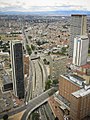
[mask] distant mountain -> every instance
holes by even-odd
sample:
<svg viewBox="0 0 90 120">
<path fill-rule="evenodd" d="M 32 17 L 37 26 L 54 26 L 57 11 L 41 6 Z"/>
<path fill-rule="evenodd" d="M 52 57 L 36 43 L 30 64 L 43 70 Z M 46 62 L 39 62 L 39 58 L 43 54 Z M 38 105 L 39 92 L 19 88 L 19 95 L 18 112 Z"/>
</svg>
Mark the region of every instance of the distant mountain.
<svg viewBox="0 0 90 120">
<path fill-rule="evenodd" d="M 65 15 L 78 14 L 85 14 L 90 15 L 90 11 L 83 11 L 77 10 L 73 10 L 69 11 L 71 10 L 67 11 L 61 10 L 63 11 L 46 11 L 42 12 L 44 11 L 38 12 L 22 12 L 12 11 L 8 11 L 4 12 L 0 11 L 0 15 Z"/>
</svg>

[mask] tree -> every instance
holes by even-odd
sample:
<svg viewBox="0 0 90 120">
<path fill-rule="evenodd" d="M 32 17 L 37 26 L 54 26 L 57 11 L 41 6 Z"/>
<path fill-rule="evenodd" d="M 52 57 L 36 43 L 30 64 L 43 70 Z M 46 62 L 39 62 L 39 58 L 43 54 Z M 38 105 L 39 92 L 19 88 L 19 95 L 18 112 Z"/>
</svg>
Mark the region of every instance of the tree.
<svg viewBox="0 0 90 120">
<path fill-rule="evenodd" d="M 61 52 L 64 53 L 66 52 L 66 48 L 64 47 L 62 47 Z"/>
<path fill-rule="evenodd" d="M 49 55 L 52 53 L 49 51 L 48 54 Z"/>
<path fill-rule="evenodd" d="M 8 115 L 6 113 L 3 117 L 3 120 L 8 120 Z"/>
<path fill-rule="evenodd" d="M 31 39 L 32 37 L 33 36 L 28 36 L 28 39 Z"/>
<path fill-rule="evenodd" d="M 54 85 L 58 84 L 58 80 L 56 79 L 57 80 L 53 80 L 53 84 L 56 84 Z"/>
<path fill-rule="evenodd" d="M 0 44 L 1 46 L 3 42 L 3 41 L 1 39 Z"/>
<path fill-rule="evenodd" d="M 35 53 L 36 54 L 37 54 L 36 50 Z"/>
<path fill-rule="evenodd" d="M 47 80 L 49 81 L 46 81 L 45 86 L 45 90 L 48 90 L 49 89 L 51 84 L 51 80 Z"/>
<path fill-rule="evenodd" d="M 48 65 L 51 63 L 48 61 L 47 64 Z"/>
<path fill-rule="evenodd" d="M 35 50 L 35 46 L 32 44 L 31 43 L 31 47 L 33 51 Z"/>
<path fill-rule="evenodd" d="M 27 50 L 29 55 L 33 54 L 32 53 L 31 49 L 28 44 L 27 46 L 26 44 L 26 48 Z"/>
<path fill-rule="evenodd" d="M 36 45 L 40 45 L 39 46 L 43 44 L 38 40 L 36 43 L 38 44 Z"/>
<path fill-rule="evenodd" d="M 47 60 L 44 58 L 43 61 L 45 65 L 47 61 Z"/>
<path fill-rule="evenodd" d="M 38 113 L 34 112 L 33 114 L 32 112 L 32 120 L 39 120 L 39 116 L 40 117 Z"/>
</svg>

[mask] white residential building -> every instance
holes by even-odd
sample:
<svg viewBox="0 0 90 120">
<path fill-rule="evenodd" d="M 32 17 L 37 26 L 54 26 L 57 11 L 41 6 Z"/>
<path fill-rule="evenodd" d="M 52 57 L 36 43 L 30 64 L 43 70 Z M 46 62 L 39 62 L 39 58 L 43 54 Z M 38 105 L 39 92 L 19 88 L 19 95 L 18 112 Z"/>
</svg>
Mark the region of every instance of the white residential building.
<svg viewBox="0 0 90 120">
<path fill-rule="evenodd" d="M 84 36 L 78 36 L 75 38 L 74 39 L 74 44 L 73 57 L 73 64 L 79 66 L 83 65 L 87 63 L 88 49 L 89 41 L 88 37 L 83 35 Z"/>
</svg>

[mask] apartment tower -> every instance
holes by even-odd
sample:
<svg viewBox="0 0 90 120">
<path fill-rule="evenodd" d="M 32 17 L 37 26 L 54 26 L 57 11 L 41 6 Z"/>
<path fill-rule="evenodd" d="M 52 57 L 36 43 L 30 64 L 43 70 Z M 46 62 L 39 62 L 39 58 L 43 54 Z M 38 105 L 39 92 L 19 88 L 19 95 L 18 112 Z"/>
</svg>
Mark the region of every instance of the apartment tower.
<svg viewBox="0 0 90 120">
<path fill-rule="evenodd" d="M 74 43 L 73 56 L 73 64 L 77 66 L 85 65 L 87 63 L 88 51 L 89 41 L 88 36 L 76 36 L 78 37 L 74 38 Z"/>
</svg>

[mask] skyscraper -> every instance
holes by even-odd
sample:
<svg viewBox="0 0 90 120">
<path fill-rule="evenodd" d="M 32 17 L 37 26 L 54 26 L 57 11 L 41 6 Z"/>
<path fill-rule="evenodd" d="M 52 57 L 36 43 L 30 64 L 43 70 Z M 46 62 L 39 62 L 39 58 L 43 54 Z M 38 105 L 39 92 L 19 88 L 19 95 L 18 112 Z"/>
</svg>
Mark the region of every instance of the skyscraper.
<svg viewBox="0 0 90 120">
<path fill-rule="evenodd" d="M 87 24 L 86 19 L 86 15 L 80 15 L 74 14 L 76 15 L 71 15 L 71 22 L 70 33 L 70 37 L 69 50 L 69 56 L 72 57 L 73 55 L 73 49 L 74 43 L 74 39 L 76 36 L 77 35 L 86 35 L 87 31 L 87 26 L 86 22 Z"/>
<path fill-rule="evenodd" d="M 87 62 L 88 52 L 89 40 L 87 36 L 76 36 L 78 37 L 74 38 L 74 44 L 73 57 L 73 64 L 78 66 L 85 65 Z"/>
<path fill-rule="evenodd" d="M 23 64 L 23 56 L 22 43 L 21 42 L 17 40 L 18 41 L 12 41 L 11 44 L 11 54 L 12 68 L 12 75 L 13 87 L 13 91 L 16 96 L 20 99 L 24 98 L 24 92 L 25 94 L 24 87 L 24 79 Z"/>
</svg>

